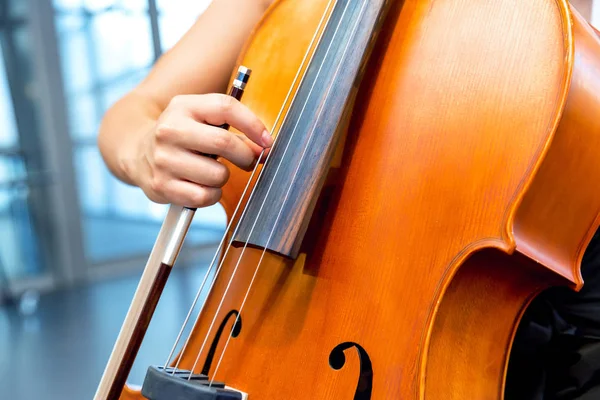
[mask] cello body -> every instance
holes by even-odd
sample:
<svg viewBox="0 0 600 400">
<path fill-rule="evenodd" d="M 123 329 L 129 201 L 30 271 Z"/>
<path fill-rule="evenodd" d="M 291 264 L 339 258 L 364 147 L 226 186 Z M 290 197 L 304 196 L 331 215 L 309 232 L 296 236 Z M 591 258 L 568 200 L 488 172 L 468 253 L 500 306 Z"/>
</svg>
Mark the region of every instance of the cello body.
<svg viewBox="0 0 600 400">
<path fill-rule="evenodd" d="M 581 289 L 580 262 L 587 245 L 599 225 L 600 193 L 594 185 L 600 175 L 597 153 L 600 143 L 600 39 L 565 0 L 491 1 L 453 0 L 407 0 L 393 2 L 344 122 L 338 148 L 306 232 L 299 256 L 293 259 L 267 251 L 246 302 L 243 298 L 263 249 L 247 248 L 228 296 L 222 295 L 243 249 L 231 248 L 181 360 L 180 368 L 191 368 L 222 298 L 216 321 L 231 327 L 231 312 L 242 309 L 239 334 L 232 338 L 216 373 L 217 362 L 227 338 L 214 341 L 217 356 L 207 365 L 209 346 L 204 348 L 197 371 L 204 365 L 218 380 L 249 394 L 249 399 L 503 399 L 511 343 L 526 305 L 544 289 L 561 284 Z M 272 128 L 319 20 L 329 3 L 324 0 L 280 0 L 269 10 L 248 43 L 239 61 L 254 71 L 243 101 Z M 222 203 L 230 217 L 249 175 L 236 171 L 224 190 Z M 142 399 L 138 392 L 126 387 L 121 399 Z"/>
</svg>

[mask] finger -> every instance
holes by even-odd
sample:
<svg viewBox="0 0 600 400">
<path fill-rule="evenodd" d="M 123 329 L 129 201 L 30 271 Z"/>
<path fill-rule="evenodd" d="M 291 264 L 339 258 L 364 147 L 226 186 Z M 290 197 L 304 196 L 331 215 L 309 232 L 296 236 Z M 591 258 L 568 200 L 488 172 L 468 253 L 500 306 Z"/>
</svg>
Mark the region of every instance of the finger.
<svg viewBox="0 0 600 400">
<path fill-rule="evenodd" d="M 205 187 L 194 183 L 181 180 L 171 180 L 165 184 L 165 196 L 169 202 L 176 205 L 185 207 L 198 208 L 207 207 L 216 203 L 220 200 L 222 193 L 220 188 Z"/>
<path fill-rule="evenodd" d="M 265 163 L 272 149 L 270 148 L 266 149 L 262 155 L 261 160 L 260 158 L 259 163 Z"/>
<path fill-rule="evenodd" d="M 244 135 L 237 135 L 240 140 L 241 140 L 251 149 L 255 156 L 255 158 L 258 158 L 264 150 L 265 152 L 269 150 L 268 148 L 266 149 L 256 144 Z"/>
<path fill-rule="evenodd" d="M 229 169 L 223 164 L 213 159 L 200 155 L 185 151 L 180 151 L 171 161 L 168 168 L 171 175 L 181 179 L 205 186 L 217 188 L 223 187 L 228 180 L 230 175 Z"/>
<path fill-rule="evenodd" d="M 224 124 L 228 124 L 237 129 L 258 145 L 264 147 L 270 147 L 273 142 L 271 136 L 262 122 L 250 109 L 231 96 L 220 94 L 209 94 L 207 95 L 196 95 L 186 96 L 188 102 L 187 106 L 196 120 L 218 126 Z"/>
<path fill-rule="evenodd" d="M 208 125 L 198 123 L 190 120 L 186 127 L 182 127 L 181 132 L 179 136 L 181 141 L 180 145 L 192 151 L 208 154 L 220 156 L 230 161 L 235 165 L 245 170 L 250 169 L 255 163 L 257 157 L 252 149 L 241 139 L 242 135 L 237 135 L 226 130 Z"/>
</svg>

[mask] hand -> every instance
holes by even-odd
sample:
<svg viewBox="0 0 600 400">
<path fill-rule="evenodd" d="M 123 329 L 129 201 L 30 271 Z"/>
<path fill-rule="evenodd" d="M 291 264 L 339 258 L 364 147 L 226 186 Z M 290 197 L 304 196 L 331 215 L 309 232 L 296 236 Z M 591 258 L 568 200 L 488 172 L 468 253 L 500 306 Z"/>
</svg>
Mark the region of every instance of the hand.
<svg viewBox="0 0 600 400">
<path fill-rule="evenodd" d="M 151 200 L 158 203 L 169 203 L 196 208 L 209 206 L 219 201 L 221 197 L 221 189 L 228 180 L 230 172 L 224 164 L 202 154 L 213 154 L 228 160 L 239 168 L 250 170 L 254 167 L 261 152 L 272 145 L 273 140 L 263 124 L 254 113 L 231 96 L 216 94 L 206 95 L 183 95 L 173 98 L 152 129 L 144 135 L 135 147 L 136 154 L 133 169 L 133 179 Z M 229 124 L 244 134 L 236 134 L 217 127 L 223 124 Z"/>
</svg>

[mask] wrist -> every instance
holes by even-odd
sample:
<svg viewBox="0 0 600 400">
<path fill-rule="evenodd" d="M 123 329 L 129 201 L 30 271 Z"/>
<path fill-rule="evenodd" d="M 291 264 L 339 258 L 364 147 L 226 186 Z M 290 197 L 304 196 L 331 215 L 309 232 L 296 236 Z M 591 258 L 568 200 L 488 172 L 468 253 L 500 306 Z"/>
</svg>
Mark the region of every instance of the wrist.
<svg viewBox="0 0 600 400">
<path fill-rule="evenodd" d="M 142 155 L 143 140 L 149 128 L 150 122 L 144 127 L 133 134 L 129 135 L 124 135 L 122 143 L 118 148 L 117 158 L 118 178 L 127 183 L 138 187 L 141 185 L 140 178 L 140 163 Z"/>
<path fill-rule="evenodd" d="M 125 183 L 140 187 L 143 183 L 143 158 L 145 141 L 161 113 L 160 108 L 147 96 L 132 92 L 116 103 L 106 112 L 100 127 L 98 139 L 99 149 L 106 164 L 112 173 L 119 179 Z"/>
<path fill-rule="evenodd" d="M 135 159 L 131 152 L 127 151 L 123 148 L 121 148 L 121 154 L 118 155 L 117 164 L 118 170 L 117 174 L 116 174 L 118 178 L 126 183 L 136 186 L 139 186 L 136 179 L 137 175 L 136 170 Z"/>
</svg>

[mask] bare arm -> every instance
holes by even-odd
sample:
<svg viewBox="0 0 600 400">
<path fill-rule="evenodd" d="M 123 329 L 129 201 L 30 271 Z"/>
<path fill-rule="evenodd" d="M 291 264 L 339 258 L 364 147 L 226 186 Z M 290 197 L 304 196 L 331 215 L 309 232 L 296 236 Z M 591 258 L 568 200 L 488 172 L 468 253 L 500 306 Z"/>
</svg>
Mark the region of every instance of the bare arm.
<svg viewBox="0 0 600 400">
<path fill-rule="evenodd" d="M 224 92 L 239 53 L 254 27 L 273 0 L 215 0 L 179 42 L 159 60 L 144 81 L 114 105 L 106 114 L 102 122 L 98 140 L 99 148 L 108 167 L 119 179 L 142 188 L 151 201 L 191 206 L 204 206 L 218 202 L 221 188 L 230 174 L 222 163 L 198 155 L 197 152 L 217 154 L 228 159 L 241 168 L 248 169 L 262 148 L 270 145 L 270 140 L 263 138 L 265 127 L 248 109 L 224 96 L 210 93 Z M 229 123 L 247 135 L 247 139 L 207 125 Z"/>
</svg>

